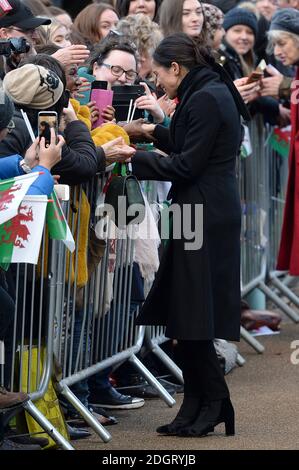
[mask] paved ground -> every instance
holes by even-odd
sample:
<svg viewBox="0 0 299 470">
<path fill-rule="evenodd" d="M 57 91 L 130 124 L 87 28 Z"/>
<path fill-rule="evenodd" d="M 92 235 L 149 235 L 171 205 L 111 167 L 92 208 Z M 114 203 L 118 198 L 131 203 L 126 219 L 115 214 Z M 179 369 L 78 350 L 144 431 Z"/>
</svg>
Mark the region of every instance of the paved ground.
<svg viewBox="0 0 299 470">
<path fill-rule="evenodd" d="M 107 427 L 112 435 L 112 441 L 104 445 L 95 434 L 88 440 L 77 441 L 76 449 L 105 450 L 169 450 L 222 449 L 299 449 L 299 365 L 292 365 L 290 359 L 292 351 L 290 345 L 293 340 L 299 340 L 299 325 L 285 323 L 280 335 L 259 338 L 267 349 L 263 355 L 258 355 L 247 345 L 242 341 L 239 346 L 239 350 L 247 361 L 244 367 L 236 369 L 227 376 L 236 413 L 236 421 L 237 433 L 235 437 L 228 437 L 224 436 L 222 424 L 218 426 L 214 435 L 200 439 L 184 439 L 176 437 L 161 437 L 156 434 L 155 429 L 158 425 L 169 422 L 176 413 L 182 399 L 181 395 L 177 395 L 177 403 L 172 410 L 160 400 L 147 401 L 144 407 L 138 410 L 125 411 L 114 413 L 119 419 L 119 425 Z M 299 351 L 297 356 L 299 360 Z"/>
</svg>

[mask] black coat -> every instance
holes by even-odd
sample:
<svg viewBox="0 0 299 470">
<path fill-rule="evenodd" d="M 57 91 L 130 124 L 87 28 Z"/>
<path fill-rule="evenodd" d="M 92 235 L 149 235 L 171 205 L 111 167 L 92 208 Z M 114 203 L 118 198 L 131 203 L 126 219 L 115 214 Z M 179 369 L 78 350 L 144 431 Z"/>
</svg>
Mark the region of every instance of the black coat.
<svg viewBox="0 0 299 470">
<path fill-rule="evenodd" d="M 146 300 L 137 322 L 146 325 L 167 325 L 166 333 L 168 337 L 186 340 L 208 340 L 216 337 L 231 340 L 238 340 L 240 332 L 240 225 L 241 217 L 239 193 L 235 166 L 241 138 L 241 131 L 239 111 L 229 89 L 221 80 L 218 74 L 210 68 L 195 68 L 185 77 L 178 90 L 179 105 L 172 121 L 170 131 L 157 125 L 154 136 L 158 140 L 157 147 L 169 154 L 166 158 L 154 152 L 138 151 L 133 160 L 133 171 L 139 179 L 147 179 L 172 181 L 172 202 L 179 205 L 189 204 L 194 208 L 195 204 L 203 204 L 203 247 L 194 251 L 187 251 L 185 247 L 186 239 L 171 239 L 167 245 L 153 286 Z"/>
<path fill-rule="evenodd" d="M 101 170 L 101 160 L 94 144 L 87 126 L 82 121 L 73 121 L 66 126 L 64 135 L 66 142 L 62 149 L 62 157 L 60 162 L 52 168 L 52 174 L 56 174 L 61 176 L 59 183 L 71 185 L 76 185 L 87 181 L 94 177 L 97 172 Z M 19 110 L 16 110 L 13 119 L 15 127 L 0 144 L 0 158 L 16 154 L 24 156 L 26 151 L 32 143 L 30 136 L 25 123 Z"/>
</svg>

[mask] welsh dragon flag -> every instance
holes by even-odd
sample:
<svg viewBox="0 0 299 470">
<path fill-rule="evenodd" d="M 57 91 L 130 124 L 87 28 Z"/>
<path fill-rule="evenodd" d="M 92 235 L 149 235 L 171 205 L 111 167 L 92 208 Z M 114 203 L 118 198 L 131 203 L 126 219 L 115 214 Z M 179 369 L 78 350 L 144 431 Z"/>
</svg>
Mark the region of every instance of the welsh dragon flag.
<svg viewBox="0 0 299 470">
<path fill-rule="evenodd" d="M 0 264 L 5 270 L 10 263 L 22 263 L 37 264 L 39 254 L 45 219 L 46 210 L 48 202 L 48 196 L 25 196 L 18 208 L 16 216 L 8 220 L 0 226 Z"/>
<path fill-rule="evenodd" d="M 32 172 L 32 173 L 6 180 L 0 181 L 0 226 L 17 215 L 19 206 L 24 197 L 32 183 L 35 181 L 40 174 L 39 172 Z"/>
<path fill-rule="evenodd" d="M 284 128 L 280 128 L 276 127 L 273 131 L 271 136 L 269 142 L 272 148 L 280 155 L 285 158 L 287 158 L 289 154 L 290 149 L 291 131 L 291 127 L 289 126 Z"/>
<path fill-rule="evenodd" d="M 52 202 L 48 204 L 46 217 L 49 234 L 50 239 L 61 240 L 72 253 L 75 249 L 75 242 L 61 207 L 55 191 L 51 195 Z"/>
</svg>

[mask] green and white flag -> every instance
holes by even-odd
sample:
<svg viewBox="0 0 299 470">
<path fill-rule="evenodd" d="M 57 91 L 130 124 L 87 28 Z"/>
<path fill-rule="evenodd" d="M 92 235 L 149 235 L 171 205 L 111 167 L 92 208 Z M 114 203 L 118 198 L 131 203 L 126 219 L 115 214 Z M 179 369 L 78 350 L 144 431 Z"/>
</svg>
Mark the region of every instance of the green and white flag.
<svg viewBox="0 0 299 470">
<path fill-rule="evenodd" d="M 276 127 L 271 134 L 269 141 L 270 146 L 280 155 L 285 158 L 288 158 L 290 150 L 291 132 L 291 126 L 289 126 L 284 128 L 280 128 Z"/>
<path fill-rule="evenodd" d="M 51 194 L 51 198 L 53 201 L 48 204 L 46 217 L 49 234 L 50 239 L 61 240 L 72 253 L 75 249 L 75 242 L 63 212 L 56 194 L 55 191 Z"/>
<path fill-rule="evenodd" d="M 0 226 L 17 215 L 19 206 L 24 197 L 32 183 L 37 179 L 40 174 L 39 172 L 33 172 L 28 174 L 13 178 L 0 181 Z"/>
<path fill-rule="evenodd" d="M 48 198 L 45 194 L 40 196 L 25 196 L 18 209 L 17 215 L 0 226 L 0 263 L 4 270 L 9 263 L 22 263 L 37 264 L 38 260 L 41 242 L 45 220 L 45 216 L 48 202 Z"/>
</svg>

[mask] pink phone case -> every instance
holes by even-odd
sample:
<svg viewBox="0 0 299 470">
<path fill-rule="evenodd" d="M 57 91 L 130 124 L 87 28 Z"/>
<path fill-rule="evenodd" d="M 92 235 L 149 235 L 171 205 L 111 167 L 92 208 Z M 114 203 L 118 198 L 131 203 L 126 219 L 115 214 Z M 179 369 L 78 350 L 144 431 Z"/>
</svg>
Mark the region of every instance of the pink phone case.
<svg viewBox="0 0 299 470">
<path fill-rule="evenodd" d="M 102 111 L 109 105 L 112 105 L 113 99 L 113 90 L 93 89 L 91 93 L 91 101 L 95 101 L 99 109 L 100 113 L 99 119 L 93 124 L 93 128 L 95 128 L 103 124 L 103 119 L 101 115 Z"/>
</svg>

